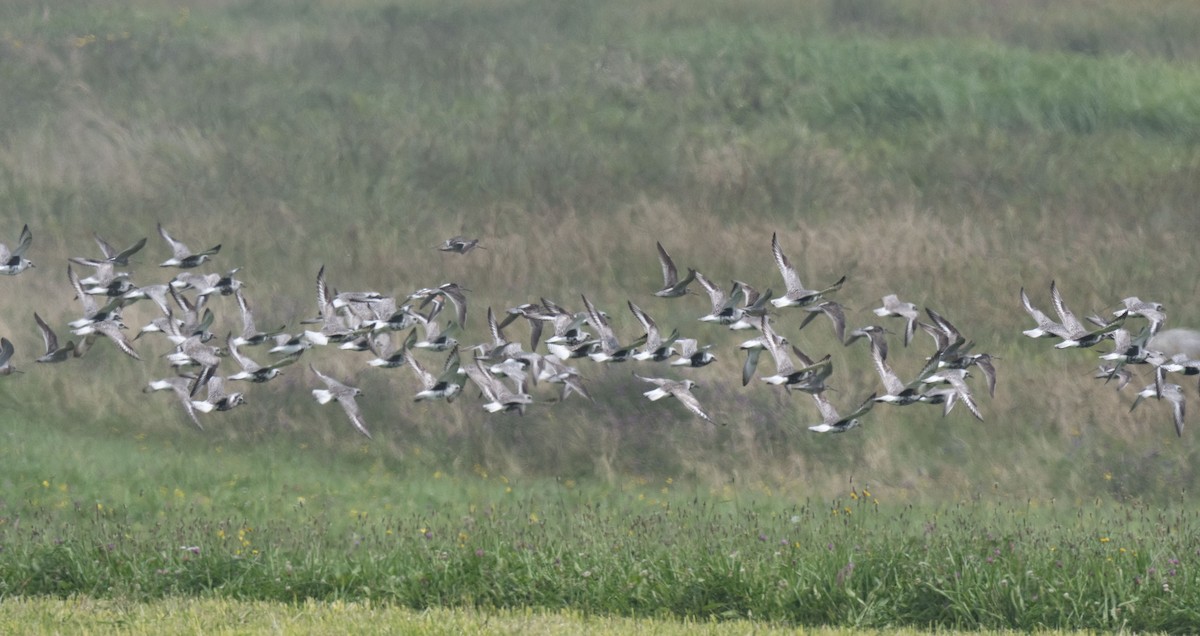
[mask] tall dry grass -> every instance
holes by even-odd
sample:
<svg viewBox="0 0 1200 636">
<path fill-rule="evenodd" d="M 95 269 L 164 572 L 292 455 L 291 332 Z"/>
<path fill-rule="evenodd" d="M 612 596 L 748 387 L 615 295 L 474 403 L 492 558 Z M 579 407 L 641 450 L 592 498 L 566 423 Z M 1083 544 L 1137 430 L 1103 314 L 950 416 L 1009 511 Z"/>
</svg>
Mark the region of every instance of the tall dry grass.
<svg viewBox="0 0 1200 636">
<path fill-rule="evenodd" d="M 136 388 L 166 373 L 163 342 L 140 339 L 141 365 L 104 346 L 68 365 L 34 369 L 33 309 L 61 328 L 78 311 L 64 280 L 67 255 L 94 255 L 93 229 L 115 243 L 151 237 L 134 274 L 140 284 L 166 280 L 156 221 L 193 245 L 224 244 L 215 271 L 240 266 L 261 325 L 295 324 L 314 312 L 314 275 L 325 264 L 333 286 L 400 294 L 453 279 L 472 289 L 466 343 L 485 340 L 484 313 L 544 297 L 578 309 L 582 293 L 610 314 L 622 338 L 638 335 L 624 302 L 632 298 L 664 325 L 713 344 L 720 361 L 707 369 L 679 372 L 702 382 L 697 397 L 725 426 L 711 430 L 675 405 L 645 402 L 630 369 L 652 374 L 652 367 L 580 365 L 598 401 L 536 405 L 526 418 L 485 417 L 470 395 L 453 405 L 412 403 L 409 375 L 366 369 L 361 355 L 315 350 L 305 360 L 362 386 L 367 420 L 393 461 L 569 476 L 678 475 L 830 493 L 854 479 L 896 500 L 962 494 L 993 487 L 1034 495 L 1107 492 L 1152 497 L 1194 485 L 1191 442 L 1174 438 L 1162 404 L 1127 413 L 1132 399 L 1090 379 L 1091 353 L 1055 351 L 1019 336 L 1028 323 L 1016 296 L 1022 285 L 1047 310 L 1049 282 L 1056 279 L 1078 313 L 1105 309 L 1127 294 L 1162 301 L 1179 327 L 1197 314 L 1196 278 L 1186 273 L 1195 228 L 1197 122 L 1192 43 L 1150 36 L 1196 20 L 1186 5 L 1169 5 L 1160 17 L 1119 2 L 1088 13 L 1033 3 L 761 3 L 736 17 L 717 6 L 699 23 L 666 1 L 629 6 L 312 4 L 303 12 L 233 1 L 180 10 L 148 1 L 132 12 L 109 5 L 53 9 L 44 21 L 32 5 L 8 11 L 13 30 L 2 38 L 4 97 L 0 240 L 12 241 L 24 221 L 34 227 L 36 271 L 6 281 L 0 329 L 17 344 L 26 374 L 0 384 L 22 419 L 76 429 L 82 439 L 109 431 L 173 437 L 187 424 L 168 395 L 143 398 Z M 702 297 L 660 302 L 654 241 L 725 286 L 734 278 L 782 291 L 768 242 L 775 231 L 807 283 L 850 278 L 840 295 L 852 327 L 878 320 L 869 312 L 887 292 L 936 309 L 1000 360 L 997 398 L 981 398 L 987 423 L 927 409 L 879 407 L 853 435 L 818 438 L 804 429 L 818 417 L 809 397 L 740 386 L 739 336 L 694 321 L 708 309 Z M 336 408 L 316 408 L 307 394 L 312 381 L 298 365 L 277 383 L 249 389 L 250 405 L 211 421 L 207 435 L 237 445 L 284 435 L 352 457 L 360 446 Z M 810 354 L 835 356 L 832 401 L 846 410 L 878 387 L 865 347 L 842 348 L 823 318 L 797 333 L 798 315 L 780 312 L 781 329 Z M 902 376 L 917 371 L 930 347 L 922 335 L 909 351 L 893 343 L 893 363 Z M 433 245 L 458 233 L 481 236 L 486 248 L 462 257 L 437 253 Z M 233 302 L 218 298 L 218 334 L 237 325 Z M 136 326 L 154 315 L 150 306 L 134 306 L 127 317 Z M 839 37 L 803 36 L 831 26 Z M 524 326 L 515 322 L 508 335 L 525 340 Z M 1077 50 L 1076 31 L 1096 50 Z"/>
</svg>

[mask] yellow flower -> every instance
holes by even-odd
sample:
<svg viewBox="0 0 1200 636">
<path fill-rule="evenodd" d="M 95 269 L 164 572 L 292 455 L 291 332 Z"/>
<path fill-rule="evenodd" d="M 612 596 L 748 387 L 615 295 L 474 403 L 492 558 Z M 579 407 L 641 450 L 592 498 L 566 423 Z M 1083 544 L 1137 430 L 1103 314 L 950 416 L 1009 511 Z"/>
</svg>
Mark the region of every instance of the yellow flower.
<svg viewBox="0 0 1200 636">
<path fill-rule="evenodd" d="M 1107 481 L 1111 481 L 1113 477 L 1111 472 L 1105 472 L 1104 475 L 1104 479 Z"/>
<path fill-rule="evenodd" d="M 1098 540 L 1102 543 L 1108 543 L 1110 542 L 1110 538 L 1108 537 L 1102 537 Z"/>
<path fill-rule="evenodd" d="M 49 488 L 50 485 L 48 481 L 47 480 L 43 480 L 42 483 L 43 488 Z"/>
</svg>

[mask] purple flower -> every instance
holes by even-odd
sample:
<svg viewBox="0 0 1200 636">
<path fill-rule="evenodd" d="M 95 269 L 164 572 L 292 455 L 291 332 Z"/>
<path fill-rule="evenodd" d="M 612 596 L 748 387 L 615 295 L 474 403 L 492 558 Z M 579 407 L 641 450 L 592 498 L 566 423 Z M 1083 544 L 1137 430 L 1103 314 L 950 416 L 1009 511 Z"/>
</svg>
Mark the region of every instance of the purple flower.
<svg viewBox="0 0 1200 636">
<path fill-rule="evenodd" d="M 764 542 L 768 539 L 767 535 L 759 533 L 758 538 L 760 542 Z"/>
<path fill-rule="evenodd" d="M 478 557 L 482 557 L 485 555 L 485 551 L 481 548 L 477 548 L 475 551 L 475 556 Z"/>
</svg>

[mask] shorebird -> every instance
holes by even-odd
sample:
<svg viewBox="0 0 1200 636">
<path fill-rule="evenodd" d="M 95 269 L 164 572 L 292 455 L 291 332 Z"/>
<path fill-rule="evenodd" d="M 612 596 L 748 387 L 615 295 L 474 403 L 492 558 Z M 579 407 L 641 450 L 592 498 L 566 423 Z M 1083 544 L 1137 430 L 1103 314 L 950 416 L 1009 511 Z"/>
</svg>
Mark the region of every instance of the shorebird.
<svg viewBox="0 0 1200 636">
<path fill-rule="evenodd" d="M 685 406 L 689 411 L 710 423 L 715 424 L 713 420 L 701 407 L 698 400 L 691 394 L 691 389 L 697 385 L 694 381 L 687 379 L 679 381 L 662 378 L 653 378 L 641 376 L 635 373 L 635 377 L 653 384 L 657 387 L 642 394 L 652 401 L 656 401 L 667 396 L 673 397 Z"/>
<path fill-rule="evenodd" d="M 532 396 L 523 392 L 519 387 L 515 392 L 511 389 L 501 380 L 493 375 L 478 359 L 469 364 L 464 365 L 463 369 L 484 395 L 488 401 L 481 406 L 490 413 L 515 410 L 524 415 L 525 407 L 533 402 Z"/>
<path fill-rule="evenodd" d="M 774 338 L 782 344 L 787 344 L 787 340 L 774 333 L 768 317 L 764 315 L 751 322 L 752 326 L 760 330 L 761 335 L 755 338 L 747 340 L 739 345 L 739 349 L 745 351 L 747 356 L 743 366 L 742 379 L 742 386 L 747 386 L 752 378 L 762 352 L 771 350 L 767 343 Z"/>
<path fill-rule="evenodd" d="M 313 342 L 309 340 L 306 334 L 310 332 L 304 332 L 294 336 L 286 333 L 274 335 L 274 340 L 275 346 L 268 350 L 269 353 L 287 356 L 291 356 L 298 355 L 304 351 L 314 346 Z"/>
<path fill-rule="evenodd" d="M 572 393 L 576 393 L 594 403 L 594 400 L 583 386 L 578 369 L 565 365 L 556 355 L 547 355 L 542 358 L 542 367 L 537 377 L 541 381 L 563 385 L 562 393 L 560 399 L 564 400 Z"/>
<path fill-rule="evenodd" d="M 1121 318 L 1130 315 L 1136 315 L 1146 318 L 1149 322 L 1149 336 L 1157 334 L 1166 318 L 1164 307 L 1160 302 L 1145 302 L 1136 297 L 1128 297 L 1122 300 L 1123 308 L 1113 312 L 1114 317 Z"/>
<path fill-rule="evenodd" d="M 0 243 L 0 274 L 14 276 L 34 266 L 31 260 L 24 257 L 24 253 L 28 250 L 32 241 L 32 235 L 27 225 L 24 225 L 21 232 L 16 246 L 10 250 L 6 245 Z"/>
<path fill-rule="evenodd" d="M 481 249 L 487 249 L 478 244 L 480 239 L 468 239 L 462 236 L 454 236 L 444 241 L 441 245 L 436 248 L 440 251 L 465 254 L 476 248 Z"/>
<path fill-rule="evenodd" d="M 22 373 L 12 365 L 11 359 L 15 351 L 13 344 L 6 338 L 0 337 L 0 376 L 5 376 L 14 373 Z"/>
<path fill-rule="evenodd" d="M 1047 333 L 1063 339 L 1054 346 L 1060 349 L 1073 347 L 1088 348 L 1111 336 L 1111 332 L 1123 324 L 1125 316 L 1119 317 L 1107 325 L 1089 331 L 1066 305 L 1055 281 L 1051 281 L 1051 294 L 1054 307 L 1060 318 L 1061 324 L 1045 319 L 1044 313 L 1040 319 L 1030 304 L 1022 288 L 1022 298 L 1027 310 L 1039 323 L 1037 328 L 1024 332 L 1031 337 L 1042 337 Z"/>
<path fill-rule="evenodd" d="M 304 330 L 304 336 L 309 342 L 315 345 L 324 346 L 330 343 L 342 343 L 356 338 L 359 334 L 357 330 L 348 325 L 342 316 L 336 309 L 325 285 L 323 277 L 324 267 L 318 275 L 318 289 L 323 291 L 318 294 L 319 302 L 323 300 L 324 304 L 318 321 L 321 325 L 319 330 Z"/>
<path fill-rule="evenodd" d="M 709 352 L 712 345 L 698 346 L 697 340 L 689 338 L 683 339 L 676 339 L 675 343 L 680 346 L 680 350 L 678 359 L 672 361 L 669 365 L 676 366 L 702 367 L 712 363 L 717 359 L 715 355 Z"/>
<path fill-rule="evenodd" d="M 114 296 L 127 293 L 136 287 L 130 281 L 131 274 L 127 272 L 116 272 L 114 264 L 109 261 L 78 257 L 69 257 L 68 260 L 73 263 L 94 268 L 95 271 L 93 275 L 80 280 L 81 285 L 86 287 L 85 291 L 90 294 Z"/>
<path fill-rule="evenodd" d="M 1112 338 L 1114 347 L 1111 352 L 1100 355 L 1100 359 L 1119 362 L 1117 366 L 1128 364 L 1145 364 L 1151 350 L 1145 347 L 1146 337 L 1139 337 L 1139 343 L 1135 343 L 1133 338 L 1129 331 L 1123 328 L 1119 328 L 1112 331 Z"/>
<path fill-rule="evenodd" d="M 881 326 L 873 325 L 868 325 L 850 332 L 849 337 L 845 340 L 844 345 L 849 346 L 858 339 L 865 338 L 869 341 L 869 346 L 875 347 L 879 347 L 883 359 L 887 360 L 888 349 L 886 337 L 886 333 L 891 333 Z"/>
<path fill-rule="evenodd" d="M 99 322 L 111 319 L 119 318 L 120 310 L 123 305 L 121 297 L 112 299 L 102 307 L 98 307 L 95 300 L 85 292 L 79 279 L 69 264 L 67 267 L 68 279 L 76 293 L 76 295 L 83 307 L 84 316 L 67 324 L 73 328 L 78 329 L 95 322 Z"/>
<path fill-rule="evenodd" d="M 366 427 L 359 407 L 356 402 L 355 398 L 363 394 L 360 389 L 346 385 L 318 371 L 313 365 L 309 363 L 309 367 L 328 388 L 312 390 L 312 394 L 319 404 L 323 405 L 336 400 L 342 407 L 355 429 L 366 437 L 371 439 L 371 435 Z"/>
<path fill-rule="evenodd" d="M 653 295 L 658 297 L 669 298 L 684 296 L 688 293 L 687 286 L 695 279 L 696 271 L 689 267 L 687 275 L 680 281 L 675 264 L 660 242 L 656 242 L 656 246 L 664 280 L 662 288 Z"/>
<path fill-rule="evenodd" d="M 772 234 L 772 250 L 777 266 L 780 271 L 788 291 L 783 296 L 771 300 L 772 305 L 779 308 L 786 307 L 804 307 L 815 304 L 823 300 L 825 295 L 837 291 L 844 284 L 846 277 L 844 276 L 832 285 L 820 290 L 811 290 L 806 288 L 801 281 L 796 271 L 782 250 L 777 238 L 777 233 Z"/>
<path fill-rule="evenodd" d="M 437 317 L 443 305 L 439 302 L 435 304 L 427 316 L 416 312 L 411 312 L 411 316 L 421 328 L 424 334 L 424 338 L 414 342 L 412 348 L 436 351 L 445 351 L 456 347 L 458 343 L 456 337 L 461 330 L 460 326 L 452 322 L 443 330 L 437 321 Z"/>
<path fill-rule="evenodd" d="M 243 281 L 233 278 L 233 276 L 242 268 L 235 268 L 222 275 L 215 275 L 217 279 L 199 290 L 198 297 L 204 297 L 216 293 L 225 296 L 232 295 L 246 285 Z"/>
<path fill-rule="evenodd" d="M 189 418 L 198 429 L 204 430 L 196 414 L 196 409 L 191 398 L 191 388 L 196 378 L 188 376 L 175 376 L 169 378 L 151 381 L 143 390 L 145 392 L 165 390 L 172 390 L 180 400 Z"/>
<path fill-rule="evenodd" d="M 522 353 L 521 347 L 519 343 L 509 341 L 504 335 L 501 326 L 496 320 L 494 312 L 491 307 L 487 307 L 486 318 L 489 334 L 492 340 L 491 344 L 482 343 L 471 348 L 477 351 L 476 358 L 488 363 L 498 363 L 509 357 L 514 357 Z"/>
<path fill-rule="evenodd" d="M 530 325 L 530 351 L 536 351 L 541 339 L 544 323 L 553 322 L 556 318 L 556 314 L 550 311 L 546 306 L 533 303 L 525 303 L 506 310 L 507 316 L 498 324 L 502 328 L 506 327 L 519 317 L 525 318 Z"/>
<path fill-rule="evenodd" d="M 805 311 L 809 313 L 800 324 L 799 329 L 802 329 L 818 315 L 822 313 L 826 315 L 831 321 L 835 336 L 839 342 L 844 342 L 845 334 L 845 326 L 844 307 L 835 301 L 829 300 L 822 300 L 824 301 L 800 307 Z"/>
<path fill-rule="evenodd" d="M 279 369 L 294 363 L 299 358 L 298 354 L 281 359 L 269 365 L 261 365 L 241 353 L 238 348 L 237 340 L 227 336 L 226 341 L 229 353 L 241 367 L 242 371 L 228 376 L 228 380 L 247 381 L 258 383 L 264 383 L 280 375 Z"/>
<path fill-rule="evenodd" d="M 1182 388 L 1176 384 L 1164 384 L 1159 388 L 1155 383 L 1144 388 L 1140 391 L 1130 410 L 1132 412 L 1144 398 L 1157 397 L 1167 400 L 1171 403 L 1173 419 L 1177 435 L 1181 437 L 1184 426 L 1186 400 Z"/>
<path fill-rule="evenodd" d="M 96 242 L 99 246 L 104 256 L 104 260 L 118 266 L 127 266 L 129 263 L 129 258 L 143 248 L 148 240 L 144 237 L 128 248 L 118 251 L 94 232 L 93 235 Z"/>
<path fill-rule="evenodd" d="M 996 381 L 995 369 L 992 361 L 999 358 L 986 353 L 977 354 L 962 354 L 957 358 L 949 361 L 943 360 L 938 361 L 938 368 L 961 369 L 966 369 L 972 366 L 977 366 L 983 373 L 987 384 L 990 397 L 994 397 Z"/>
<path fill-rule="evenodd" d="M 645 336 L 635 340 L 633 344 L 622 347 L 608 321 L 606 314 L 597 310 L 586 296 L 582 296 L 589 322 L 598 332 L 598 346 L 587 354 L 592 360 L 599 362 L 623 362 L 629 359 L 635 349 L 645 341 Z"/>
<path fill-rule="evenodd" d="M 1200 360 L 1189 359 L 1187 355 L 1182 353 L 1166 358 L 1159 352 L 1154 351 L 1150 355 L 1147 361 L 1155 366 L 1156 386 L 1165 386 L 1166 373 L 1175 373 L 1186 376 L 1200 375 Z"/>
<path fill-rule="evenodd" d="M 822 422 L 808 427 L 810 431 L 825 433 L 842 433 L 861 425 L 859 418 L 866 414 L 874 405 L 876 396 L 874 393 L 870 396 L 856 409 L 851 413 L 845 416 L 840 416 L 834 406 L 820 393 L 816 393 L 812 396 L 822 417 Z"/>
<path fill-rule="evenodd" d="M 776 375 L 761 378 L 764 382 L 774 385 L 782 385 L 788 390 L 796 389 L 811 393 L 819 393 L 825 390 L 824 380 L 832 373 L 832 363 L 829 354 L 816 363 L 797 347 L 791 345 L 791 350 L 803 366 L 797 369 L 783 342 L 773 331 L 764 330 L 765 343 L 776 364 Z"/>
<path fill-rule="evenodd" d="M 201 401 L 191 400 L 192 407 L 198 411 L 208 413 L 215 411 L 227 411 L 246 403 L 244 396 L 241 392 L 226 393 L 224 389 L 224 378 L 214 375 L 207 380 L 206 387 L 207 391 L 205 399 Z"/>
<path fill-rule="evenodd" d="M 73 334 L 86 337 L 76 346 L 75 356 L 80 358 L 90 349 L 98 336 L 104 336 L 114 343 L 123 353 L 137 360 L 142 360 L 121 330 L 126 327 L 118 318 L 92 322 L 73 330 Z"/>
<path fill-rule="evenodd" d="M 1114 378 L 1117 378 L 1117 390 L 1123 389 L 1132 379 L 1132 373 L 1128 370 L 1115 365 L 1111 366 L 1100 365 L 1093 377 L 1097 379 L 1105 379 L 1107 381 Z"/>
<path fill-rule="evenodd" d="M 458 325 L 465 327 L 467 315 L 467 300 L 464 292 L 470 291 L 451 281 L 433 289 L 423 288 L 409 295 L 408 300 L 422 300 L 418 308 L 422 308 L 439 297 L 447 300 L 454 305 L 456 313 L 456 321 Z"/>
<path fill-rule="evenodd" d="M 921 400 L 921 393 L 918 389 L 924 382 L 927 377 L 933 374 L 937 367 L 938 361 L 937 357 L 931 357 L 915 379 L 906 384 L 902 382 L 885 359 L 880 346 L 872 340 L 871 350 L 873 362 L 877 371 L 886 390 L 885 394 L 874 398 L 875 401 L 901 406 L 912 404 Z"/>
<path fill-rule="evenodd" d="M 381 368 L 395 368 L 407 364 L 406 359 L 416 340 L 416 332 L 414 328 L 402 343 L 400 349 L 394 349 L 390 335 L 385 333 L 368 336 L 369 348 L 376 357 L 368 361 L 368 365 Z"/>
<path fill-rule="evenodd" d="M 243 326 L 242 332 L 237 336 L 233 338 L 232 343 L 241 346 L 252 346 L 262 344 L 272 339 L 277 335 L 283 332 L 284 326 L 280 326 L 276 329 L 269 332 L 263 332 L 258 330 L 255 324 L 252 310 L 242 291 L 238 289 L 235 294 L 238 304 Z"/>
<path fill-rule="evenodd" d="M 941 362 L 950 364 L 967 355 L 974 343 L 967 340 L 955 326 L 937 312 L 930 308 L 926 308 L 926 314 L 930 317 L 931 323 L 918 322 L 919 327 L 934 339 L 937 350 L 933 356 Z"/>
<path fill-rule="evenodd" d="M 165 314 L 170 314 L 171 310 L 167 302 L 167 297 L 172 288 L 169 283 L 139 287 L 131 290 L 124 295 L 123 299 L 131 302 L 141 299 L 151 299 L 160 309 Z"/>
<path fill-rule="evenodd" d="M 702 274 L 697 271 L 695 278 L 705 290 L 710 298 L 712 309 L 710 313 L 698 319 L 704 322 L 713 322 L 724 325 L 734 325 L 743 317 L 743 310 L 737 306 L 738 296 L 742 294 L 739 283 L 735 282 L 732 290 L 728 295 Z"/>
<path fill-rule="evenodd" d="M 590 340 L 592 335 L 582 329 L 583 324 L 587 322 L 588 318 L 587 312 L 570 312 L 549 300 L 541 298 L 543 305 L 552 317 L 550 321 L 555 334 L 545 340 L 547 347 L 551 344 L 561 344 L 571 348 L 576 347 Z"/>
<path fill-rule="evenodd" d="M 1033 306 L 1023 286 L 1020 291 L 1020 295 L 1023 307 L 1037 323 L 1034 328 L 1024 330 L 1023 334 L 1031 338 L 1046 338 L 1057 337 L 1065 340 L 1070 337 L 1070 332 L 1065 326 L 1054 321 L 1039 309 Z"/>
<path fill-rule="evenodd" d="M 957 369 L 945 369 L 925 377 L 924 382 L 928 384 L 948 384 L 957 394 L 957 399 L 961 400 L 979 421 L 985 421 L 965 380 L 968 374 L 966 369 L 959 368 Z"/>
<path fill-rule="evenodd" d="M 734 280 L 734 289 L 740 291 L 745 301 L 741 309 L 741 318 L 728 326 L 732 330 L 742 330 L 758 328 L 755 323 L 757 319 L 766 315 L 768 310 L 768 304 L 774 294 L 771 288 L 760 294 L 753 286 L 742 281 Z"/>
<path fill-rule="evenodd" d="M 225 352 L 223 349 L 205 344 L 201 335 L 184 336 L 179 332 L 174 330 L 165 332 L 169 339 L 176 344 L 176 350 L 166 355 L 172 366 L 179 368 L 193 366 L 200 366 L 201 370 L 192 389 L 193 395 L 199 387 L 208 383 L 209 379 L 213 377 Z"/>
<path fill-rule="evenodd" d="M 451 404 L 462 388 L 462 383 L 459 377 L 459 356 L 457 347 L 450 352 L 439 376 L 434 376 L 425 370 L 412 355 L 406 356 L 406 360 L 423 387 L 415 396 L 414 401 L 421 401 L 429 399 L 444 399 Z"/>
<path fill-rule="evenodd" d="M 198 253 L 193 253 L 186 245 L 170 236 L 159 222 L 158 227 L 159 234 L 172 248 L 173 256 L 159 265 L 163 267 L 175 267 L 183 269 L 188 269 L 196 267 L 209 260 L 211 256 L 217 254 L 221 248 L 220 244 Z"/>
<path fill-rule="evenodd" d="M 664 361 L 676 355 L 673 345 L 677 342 L 678 332 L 673 332 L 667 339 L 663 338 L 654 320 L 643 310 L 630 300 L 627 303 L 631 312 L 642 326 L 646 335 L 646 343 L 643 350 L 633 354 L 633 359 L 641 361 Z"/>
<path fill-rule="evenodd" d="M 906 320 L 904 335 L 904 346 L 909 346 L 916 329 L 919 313 L 915 304 L 901 301 L 895 293 L 882 297 L 882 306 L 873 310 L 876 315 L 882 317 L 900 317 Z"/>
<path fill-rule="evenodd" d="M 34 313 L 35 320 L 42 335 L 46 350 L 45 354 L 35 360 L 39 363 L 55 363 L 67 360 L 75 351 L 75 344 L 73 340 L 68 340 L 65 345 L 59 347 L 57 335 L 55 333 L 35 311 Z"/>
</svg>

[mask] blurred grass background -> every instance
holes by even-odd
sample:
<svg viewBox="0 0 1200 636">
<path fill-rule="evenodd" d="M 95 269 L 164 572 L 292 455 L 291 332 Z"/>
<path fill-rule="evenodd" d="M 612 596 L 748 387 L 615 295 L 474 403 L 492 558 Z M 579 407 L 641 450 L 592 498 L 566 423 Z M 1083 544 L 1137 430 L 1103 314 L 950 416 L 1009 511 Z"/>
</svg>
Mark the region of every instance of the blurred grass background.
<svg viewBox="0 0 1200 636">
<path fill-rule="evenodd" d="M 1019 335 L 1030 324 L 1016 293 L 1024 285 L 1044 310 L 1055 278 L 1078 314 L 1102 309 L 1131 294 L 1166 303 L 1170 326 L 1200 327 L 1194 257 L 1200 175 L 1200 7 L 1188 2 L 871 0 L 779 2 L 428 2 L 110 1 L 49 3 L 20 0 L 0 5 L 0 241 L 12 244 L 24 222 L 33 228 L 35 270 L 0 282 L 0 333 L 14 341 L 24 374 L 0 378 L 0 476 L 7 485 L 64 480 L 110 500 L 142 480 L 200 491 L 232 475 L 264 471 L 305 492 L 328 480 L 352 483 L 373 470 L 398 479 L 443 470 L 575 479 L 670 476 L 712 486 L 733 483 L 803 496 L 842 493 L 852 478 L 893 502 L 961 497 L 997 489 L 1010 496 L 1163 499 L 1195 491 L 1197 457 L 1191 431 L 1175 438 L 1166 406 L 1150 403 L 1129 414 L 1132 397 L 1091 380 L 1092 353 L 1057 350 Z M 626 366 L 582 365 L 596 402 L 533 407 L 525 418 L 485 416 L 470 395 L 453 404 L 413 404 L 411 374 L 367 369 L 361 354 L 314 350 L 304 358 L 358 386 L 375 442 L 358 440 L 336 407 L 318 408 L 307 393 L 315 381 L 298 364 L 282 380 L 247 390 L 250 404 L 192 431 L 170 395 L 142 396 L 137 387 L 166 373 L 164 342 L 139 342 L 141 365 L 102 343 L 84 359 L 43 369 L 31 362 L 41 344 L 31 316 L 35 309 L 61 331 L 78 311 L 63 272 L 66 256 L 94 256 L 93 229 L 120 246 L 151 237 L 133 270 L 140 285 L 167 280 L 156 221 L 193 247 L 224 244 L 211 272 L 239 266 L 261 326 L 296 322 L 312 314 L 314 273 L 324 263 L 334 287 L 401 294 L 454 279 L 472 290 L 467 342 L 484 340 L 484 307 L 501 309 L 544 296 L 574 309 L 585 292 L 628 338 L 637 327 L 622 305 L 631 298 L 663 324 L 715 345 L 719 363 L 687 374 L 703 383 L 696 396 L 725 427 L 711 431 L 673 404 L 649 404 Z M 980 399 L 987 422 L 925 408 L 879 408 L 852 435 L 814 437 L 803 428 L 819 419 L 810 398 L 739 385 L 738 336 L 694 321 L 708 306 L 697 297 L 659 302 L 655 241 L 717 282 L 734 278 L 781 290 L 768 241 L 775 230 L 806 283 L 850 277 L 840 295 L 852 327 L 878 320 L 869 312 L 887 292 L 937 310 L 1000 360 L 997 397 Z M 783 315 L 782 332 L 812 355 L 835 354 L 834 403 L 849 410 L 878 385 L 864 347 L 840 348 L 823 320 L 797 333 L 798 316 Z M 487 249 L 461 257 L 437 253 L 432 246 L 458 233 L 481 237 Z M 893 344 L 892 362 L 903 376 L 918 369 L 930 345 L 921 339 L 913 350 Z M 217 299 L 220 330 L 239 324 L 232 299 Z M 153 316 L 152 307 L 134 306 L 127 315 L 134 326 Z"/>
</svg>

